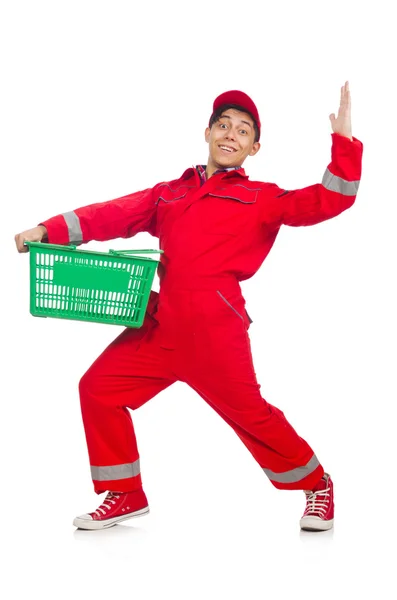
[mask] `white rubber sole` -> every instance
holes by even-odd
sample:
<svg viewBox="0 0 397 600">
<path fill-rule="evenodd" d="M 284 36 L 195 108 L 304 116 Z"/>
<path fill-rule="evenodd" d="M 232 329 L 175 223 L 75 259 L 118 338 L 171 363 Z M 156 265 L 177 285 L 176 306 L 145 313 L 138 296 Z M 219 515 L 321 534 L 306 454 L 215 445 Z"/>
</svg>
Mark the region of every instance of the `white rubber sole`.
<svg viewBox="0 0 397 600">
<path fill-rule="evenodd" d="M 80 529 L 89 530 L 99 530 L 112 527 L 117 524 L 129 519 L 146 515 L 150 512 L 149 507 L 145 508 L 126 515 L 123 515 L 109 519 L 101 521 L 93 520 L 89 518 L 84 518 L 85 516 L 76 517 L 73 522 L 74 526 Z"/>
<path fill-rule="evenodd" d="M 334 520 L 333 519 L 325 521 L 317 517 L 305 517 L 300 520 L 300 529 L 308 531 L 326 531 L 332 529 Z"/>
</svg>

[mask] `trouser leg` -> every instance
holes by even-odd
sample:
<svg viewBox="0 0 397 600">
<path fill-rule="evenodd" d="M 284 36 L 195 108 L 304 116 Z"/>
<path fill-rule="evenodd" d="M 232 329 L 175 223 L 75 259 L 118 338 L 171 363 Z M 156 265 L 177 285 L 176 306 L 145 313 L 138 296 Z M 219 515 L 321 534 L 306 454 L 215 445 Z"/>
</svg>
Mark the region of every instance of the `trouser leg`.
<svg viewBox="0 0 397 600">
<path fill-rule="evenodd" d="M 140 461 L 134 429 L 129 409 L 136 409 L 173 383 L 175 380 L 166 363 L 166 352 L 160 348 L 156 340 L 156 327 L 149 316 L 141 329 L 126 329 L 106 348 L 81 379 L 79 387 L 82 413 L 94 488 L 97 493 L 109 490 L 114 491 L 132 491 L 141 487 Z"/>
<path fill-rule="evenodd" d="M 299 436 L 280 410 L 266 401 L 261 395 L 252 360 L 250 342 L 247 332 L 240 322 L 235 322 L 231 319 L 226 327 L 215 327 L 209 331 L 202 331 L 196 347 L 196 364 L 201 365 L 199 370 L 192 364 L 187 381 L 234 430 L 257 461 L 274 486 L 280 489 L 311 489 L 323 475 L 323 469 L 309 444 Z"/>
</svg>

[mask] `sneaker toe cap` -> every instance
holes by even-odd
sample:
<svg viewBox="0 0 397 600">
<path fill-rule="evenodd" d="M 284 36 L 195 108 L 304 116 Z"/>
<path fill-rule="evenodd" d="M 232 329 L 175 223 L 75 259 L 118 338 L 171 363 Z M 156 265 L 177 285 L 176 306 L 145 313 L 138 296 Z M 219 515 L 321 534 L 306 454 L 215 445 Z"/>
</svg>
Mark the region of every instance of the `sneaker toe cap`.
<svg viewBox="0 0 397 600">
<path fill-rule="evenodd" d="M 82 514 L 84 515 L 80 515 L 75 518 L 75 521 L 81 521 L 85 522 L 89 521 L 93 521 L 93 519 L 92 515 L 88 514 Z"/>
</svg>

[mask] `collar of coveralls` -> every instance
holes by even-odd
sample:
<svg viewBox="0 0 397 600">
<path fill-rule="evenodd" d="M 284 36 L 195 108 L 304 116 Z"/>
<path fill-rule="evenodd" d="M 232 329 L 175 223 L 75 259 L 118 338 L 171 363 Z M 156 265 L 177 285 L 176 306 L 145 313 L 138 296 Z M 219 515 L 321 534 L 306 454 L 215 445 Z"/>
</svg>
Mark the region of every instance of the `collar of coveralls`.
<svg viewBox="0 0 397 600">
<path fill-rule="evenodd" d="M 185 170 L 180 179 L 190 179 L 196 171 L 199 176 L 201 185 L 207 181 L 206 172 L 206 165 L 196 165 L 196 167 L 192 167 Z M 219 174 L 223 174 L 227 176 L 232 176 L 235 174 L 243 178 L 248 179 L 243 167 L 237 166 L 234 167 L 219 169 L 214 172 L 212 176 Z"/>
</svg>

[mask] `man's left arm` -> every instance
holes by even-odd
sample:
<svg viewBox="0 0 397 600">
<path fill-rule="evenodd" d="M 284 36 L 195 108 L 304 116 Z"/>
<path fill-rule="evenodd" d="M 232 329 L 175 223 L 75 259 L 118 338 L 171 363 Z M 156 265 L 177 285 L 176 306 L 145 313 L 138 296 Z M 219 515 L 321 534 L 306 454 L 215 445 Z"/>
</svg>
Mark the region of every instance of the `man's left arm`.
<svg viewBox="0 0 397 600">
<path fill-rule="evenodd" d="M 273 213 L 276 213 L 279 225 L 300 226 L 309 226 L 333 218 L 352 206 L 355 201 L 361 177 L 361 170 L 363 146 L 361 142 L 354 137 L 352 141 L 333 132 L 332 159 L 326 170 L 320 183 L 300 189 L 290 191 L 278 189 L 273 201 Z"/>
<path fill-rule="evenodd" d="M 267 199 L 264 220 L 269 220 L 274 222 L 279 226 L 283 224 L 293 226 L 304 226 L 318 223 L 336 216 L 353 205 L 356 197 L 361 177 L 362 164 L 363 144 L 352 135 L 350 93 L 347 81 L 341 89 L 341 99 L 337 118 L 333 113 L 329 116 L 333 132 L 332 138 L 331 161 L 327 167 L 320 183 L 297 190 L 283 190 L 275 185 L 269 190 L 271 197 Z"/>
</svg>

